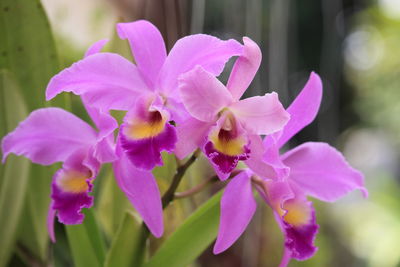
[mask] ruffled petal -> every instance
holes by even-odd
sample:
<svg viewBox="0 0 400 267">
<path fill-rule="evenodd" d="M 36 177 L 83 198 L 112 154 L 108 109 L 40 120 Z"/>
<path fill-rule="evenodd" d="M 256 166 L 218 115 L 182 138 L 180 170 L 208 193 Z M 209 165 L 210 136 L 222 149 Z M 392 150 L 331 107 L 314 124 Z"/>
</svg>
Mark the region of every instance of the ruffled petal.
<svg viewBox="0 0 400 267">
<path fill-rule="evenodd" d="M 178 77 L 182 74 L 193 69 L 196 65 L 200 65 L 207 71 L 217 76 L 221 73 L 226 63 L 230 57 L 240 55 L 243 49 L 242 45 L 236 41 L 231 39 L 224 41 L 212 36 L 203 34 L 199 34 L 195 35 L 187 36 L 177 41 L 176 43 L 170 52 L 160 72 L 159 79 L 159 86 L 164 93 L 169 96 L 177 91 L 178 85 Z"/>
<path fill-rule="evenodd" d="M 133 140 L 128 137 L 124 134 L 120 134 L 120 139 L 121 145 L 127 155 L 133 164 L 140 169 L 149 170 L 153 169 L 156 166 L 162 166 L 162 162 L 161 151 L 173 152 L 177 139 L 176 134 L 175 127 L 167 123 L 164 128 L 162 132 L 156 136 L 148 138 L 137 140 Z M 122 124 L 121 127 L 121 132 L 124 132 L 124 129 L 126 129 L 126 125 Z"/>
<path fill-rule="evenodd" d="M 317 114 L 321 102 L 322 96 L 322 82 L 320 78 L 316 73 L 312 72 L 308 81 L 305 86 L 301 92 L 287 110 L 291 118 L 284 128 L 282 132 L 278 141 L 278 147 L 282 146 L 292 137 L 302 129 L 313 121 Z"/>
<path fill-rule="evenodd" d="M 248 37 L 244 37 L 243 40 L 244 44 L 244 48 L 243 53 L 236 61 L 234 66 L 231 72 L 227 85 L 228 90 L 230 91 L 235 101 L 240 99 L 240 98 L 251 83 L 260 65 L 262 56 L 261 51 L 258 45 Z"/>
<path fill-rule="evenodd" d="M 127 157 L 127 156 L 122 153 L 119 159 L 113 163 L 114 171 L 118 185 L 141 216 L 153 235 L 157 237 L 161 237 L 163 233 L 163 223 L 162 206 L 160 193 L 155 179 L 150 171 L 145 171 L 135 168 Z"/>
<path fill-rule="evenodd" d="M 222 252 L 229 248 L 240 236 L 245 230 L 256 210 L 256 202 L 253 195 L 251 181 L 251 177 L 250 173 L 244 171 L 232 179 L 226 187 L 221 202 L 221 213 L 220 222 L 217 240 L 215 244 L 213 252 L 217 254 Z"/>
<path fill-rule="evenodd" d="M 229 108 L 235 115 L 247 131 L 252 134 L 267 135 L 281 130 L 288 121 L 290 117 L 283 107 L 278 98 L 278 96 L 275 92 L 261 96 L 257 96 L 249 98 L 233 103 Z"/>
<path fill-rule="evenodd" d="M 49 208 L 55 211 L 60 222 L 66 224 L 81 224 L 85 216 L 81 213 L 83 208 L 90 208 L 93 204 L 93 197 L 89 195 L 93 187 L 92 183 L 96 176 L 100 167 L 99 162 L 88 160 L 88 155 L 90 156 L 91 152 L 90 149 L 83 149 L 75 152 L 64 162 L 62 169 L 58 170 L 54 176 L 51 189 L 52 206 Z"/>
<path fill-rule="evenodd" d="M 177 140 L 175 127 L 168 123 L 169 119 L 169 113 L 163 107 L 160 98 L 154 98 L 143 97 L 136 102 L 135 108 L 130 111 L 125 117 L 120 129 L 119 140 L 123 150 L 134 165 L 141 169 L 150 170 L 157 165 L 162 165 L 161 151 L 173 152 Z"/>
<path fill-rule="evenodd" d="M 205 70 L 200 66 L 196 66 L 194 69 L 182 75 L 179 79 L 179 88 L 182 101 L 189 113 L 196 119 L 206 122 L 211 122 L 217 120 L 217 114 L 225 107 L 232 103 L 233 99 L 230 93 L 222 83 L 209 72 Z"/>
<path fill-rule="evenodd" d="M 318 232 L 319 227 L 316 223 L 315 212 L 314 208 L 312 207 L 312 203 L 305 200 L 293 199 L 293 202 L 286 202 L 287 213 L 283 217 L 276 214 L 275 217 L 285 236 L 285 250 L 287 250 L 286 258 L 293 258 L 299 260 L 305 260 L 311 258 L 316 253 L 317 249 L 314 244 L 315 238 Z"/>
<path fill-rule="evenodd" d="M 213 123 L 206 123 L 198 120 L 194 118 L 190 118 L 184 122 L 176 127 L 177 133 L 177 140 L 176 146 L 174 152 L 176 156 L 180 159 L 184 158 L 191 153 L 195 151 L 196 148 L 204 146 L 206 139 L 207 134 L 209 130 Z"/>
<path fill-rule="evenodd" d="M 44 108 L 32 112 L 24 121 L 19 124 L 15 130 L 2 139 L 3 162 L 9 153 L 13 153 L 17 155 L 22 155 L 30 159 L 32 162 L 44 165 L 48 165 L 60 161 L 64 161 L 73 153 L 77 150 L 93 145 L 97 139 L 96 133 L 91 126 L 74 115 L 66 111 L 59 108 Z"/>
<path fill-rule="evenodd" d="M 364 175 L 350 166 L 341 153 L 334 148 L 325 143 L 313 142 L 309 142 L 301 145 L 283 155 L 282 160 L 284 164 L 290 167 L 290 180 L 295 182 L 306 194 L 324 201 L 330 202 L 335 201 L 346 194 L 357 189 L 361 190 L 366 197 L 368 192 L 364 186 Z"/>
<path fill-rule="evenodd" d="M 51 79 L 46 90 L 46 99 L 49 100 L 53 98 L 58 94 L 62 92 L 72 92 L 77 95 L 82 95 L 84 94 L 89 104 L 103 110 L 115 109 L 120 110 L 128 110 L 135 101 L 137 96 L 149 90 L 138 71 L 135 65 L 126 59 L 116 54 L 108 53 L 98 53 L 87 57 L 75 63 L 70 67 L 65 69 Z"/>
<path fill-rule="evenodd" d="M 150 88 L 154 88 L 154 83 L 158 76 L 160 70 L 166 58 L 166 48 L 161 34 L 155 26 L 149 22 L 144 20 L 138 20 L 138 21 L 126 23 L 117 23 L 117 30 L 118 34 L 121 39 L 128 39 L 134 58 L 138 68 L 144 79 Z"/>
<path fill-rule="evenodd" d="M 222 181 L 229 177 L 231 172 L 235 169 L 239 161 L 246 161 L 250 156 L 249 141 L 244 130 L 241 126 L 230 113 L 224 113 L 221 118 L 217 121 L 216 126 L 212 127 L 208 135 L 208 140 L 203 149 L 204 152 L 216 170 L 217 175 Z"/>
</svg>

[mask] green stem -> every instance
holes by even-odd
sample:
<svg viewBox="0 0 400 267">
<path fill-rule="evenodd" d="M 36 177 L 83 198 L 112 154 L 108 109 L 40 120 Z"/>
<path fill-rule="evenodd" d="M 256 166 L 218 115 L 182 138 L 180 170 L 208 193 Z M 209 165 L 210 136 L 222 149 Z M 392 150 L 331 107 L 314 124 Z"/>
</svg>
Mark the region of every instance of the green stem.
<svg viewBox="0 0 400 267">
<path fill-rule="evenodd" d="M 172 202 L 175 196 L 175 192 L 188 168 L 194 163 L 197 158 L 200 152 L 198 149 L 183 165 L 179 166 L 178 165 L 177 171 L 173 178 L 172 182 L 169 187 L 167 191 L 164 194 L 162 198 L 162 204 L 164 210 L 167 206 L 168 206 L 170 202 Z"/>
</svg>

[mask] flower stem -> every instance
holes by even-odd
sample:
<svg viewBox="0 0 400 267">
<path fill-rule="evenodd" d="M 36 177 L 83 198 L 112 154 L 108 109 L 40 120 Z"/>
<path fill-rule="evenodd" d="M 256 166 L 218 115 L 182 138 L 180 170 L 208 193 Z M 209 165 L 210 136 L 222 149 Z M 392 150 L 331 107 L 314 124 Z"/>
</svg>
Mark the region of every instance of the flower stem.
<svg viewBox="0 0 400 267">
<path fill-rule="evenodd" d="M 178 166 L 177 171 L 173 178 L 172 182 L 167 190 L 164 194 L 162 198 L 162 203 L 163 209 L 164 209 L 168 206 L 170 202 L 172 202 L 175 196 L 175 192 L 188 168 L 194 163 L 198 156 L 200 152 L 200 150 L 196 150 L 193 154 L 183 165 Z"/>
<path fill-rule="evenodd" d="M 181 198 L 185 198 L 196 194 L 202 191 L 204 188 L 212 183 L 217 182 L 219 181 L 217 176 L 215 175 L 210 177 L 200 184 L 195 186 L 192 188 L 186 191 L 182 192 L 177 192 L 174 197 L 178 199 Z"/>
</svg>

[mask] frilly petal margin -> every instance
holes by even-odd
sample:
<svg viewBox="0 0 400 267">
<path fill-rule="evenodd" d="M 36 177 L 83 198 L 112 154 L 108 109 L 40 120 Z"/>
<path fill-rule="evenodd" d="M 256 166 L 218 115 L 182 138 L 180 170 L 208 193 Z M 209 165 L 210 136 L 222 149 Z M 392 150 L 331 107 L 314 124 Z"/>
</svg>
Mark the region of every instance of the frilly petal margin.
<svg viewBox="0 0 400 267">
<path fill-rule="evenodd" d="M 285 236 L 285 247 L 289 252 L 290 257 L 302 261 L 308 259 L 314 255 L 318 249 L 318 248 L 314 246 L 314 241 L 318 232 L 319 227 L 316 223 L 315 212 L 311 202 L 307 202 L 310 206 L 311 210 L 311 219 L 307 224 L 299 226 L 295 226 L 290 224 L 286 222 L 275 212 L 275 218 L 277 221 Z"/>
<path fill-rule="evenodd" d="M 155 26 L 149 22 L 144 20 L 138 20 L 138 21 L 126 23 L 117 23 L 117 30 L 118 34 L 121 39 L 128 39 L 135 61 L 139 70 L 149 87 L 154 90 L 154 82 L 159 73 L 160 70 L 164 63 L 167 56 L 166 48 L 161 34 Z"/>
<path fill-rule="evenodd" d="M 176 89 L 178 88 L 178 77 L 182 74 L 192 69 L 197 65 L 202 66 L 207 71 L 217 76 L 222 72 L 226 62 L 232 57 L 242 55 L 243 47 L 240 43 L 233 39 L 227 40 L 221 40 L 213 36 L 202 34 L 196 34 L 179 39 L 171 50 L 163 66 L 160 71 L 158 83 L 157 83 L 162 92 L 167 95 L 170 96 L 178 93 Z"/>
<path fill-rule="evenodd" d="M 240 236 L 245 230 L 252 218 L 256 210 L 256 202 L 253 195 L 251 180 L 251 172 L 243 171 L 231 180 L 228 185 L 227 185 L 221 200 L 221 214 L 218 235 L 213 251 L 214 254 L 218 254 L 229 248 Z"/>
<path fill-rule="evenodd" d="M 364 196 L 367 197 L 368 193 L 364 185 L 364 177 L 362 173 L 351 167 L 342 154 L 334 148 L 325 143 L 319 142 L 307 142 L 289 151 L 282 156 L 283 163 L 290 168 L 290 179 L 306 194 L 319 199 L 323 201 L 332 202 L 337 200 L 341 197 L 350 192 L 357 189 L 361 190 Z"/>
<path fill-rule="evenodd" d="M 167 123 L 166 123 L 163 131 L 158 135 L 154 137 L 147 138 L 139 140 L 131 140 L 126 137 L 123 133 L 125 125 L 126 124 L 122 124 L 120 128 L 119 140 L 121 144 L 121 146 L 131 162 L 137 167 L 141 169 L 147 170 L 151 170 L 157 165 L 162 167 L 162 162 L 161 151 L 173 152 L 177 139 L 175 127 Z"/>
<path fill-rule="evenodd" d="M 153 235 L 157 237 L 161 237 L 164 231 L 162 205 L 160 192 L 155 179 L 150 171 L 144 171 L 136 168 L 130 161 L 124 153 L 119 154 L 119 159 L 114 162 L 113 165 L 116 181 L 131 203 L 141 216 Z M 117 148 L 121 153 L 120 149 Z"/>
</svg>

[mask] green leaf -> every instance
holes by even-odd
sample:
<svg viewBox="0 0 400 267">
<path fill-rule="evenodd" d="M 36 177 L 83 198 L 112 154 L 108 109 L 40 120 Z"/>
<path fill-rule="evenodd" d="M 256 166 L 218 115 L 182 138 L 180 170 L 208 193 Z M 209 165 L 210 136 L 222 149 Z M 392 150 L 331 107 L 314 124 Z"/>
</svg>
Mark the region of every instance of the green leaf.
<svg viewBox="0 0 400 267">
<path fill-rule="evenodd" d="M 195 260 L 216 238 L 219 224 L 219 204 L 222 192 L 219 192 L 210 199 L 193 213 L 165 242 L 155 254 L 143 267 L 156 267 L 160 266 L 177 267 L 185 266 Z"/>
<path fill-rule="evenodd" d="M 105 258 L 105 243 L 92 211 L 89 209 L 84 210 L 85 218 L 83 223 L 78 225 L 67 225 L 66 227 L 68 242 L 69 242 L 72 253 L 73 260 L 76 267 L 84 267 L 91 266 L 89 267 L 103 266 Z"/>
<path fill-rule="evenodd" d="M 112 244 L 106 258 L 105 267 L 112 267 L 116 266 L 121 267 L 138 266 L 138 262 L 140 262 L 143 258 L 144 249 L 140 247 L 140 235 L 142 230 L 142 226 L 135 217 L 135 216 L 128 212 L 127 212 L 120 227 L 117 232 L 117 233 L 112 242 Z"/>
<path fill-rule="evenodd" d="M 49 23 L 43 8 L 39 0 L 1 0 L 0 5 L 0 67 L 8 70 L 13 73 L 18 84 L 23 98 L 29 112 L 50 104 L 45 101 L 45 92 L 46 86 L 51 77 L 59 71 L 59 62 L 55 45 Z M 50 182 L 56 169 L 52 167 L 41 167 L 33 165 L 30 171 L 24 209 L 24 218 L 19 226 L 19 242 L 33 254 L 44 261 L 47 255 L 48 238 L 45 226 L 48 206 L 50 201 Z M 59 106 L 66 108 L 68 104 L 68 96 L 63 95 L 50 103 Z"/>
<path fill-rule="evenodd" d="M 0 165 L 0 237 L 0 266 L 5 266 L 7 263 L 13 250 L 17 235 L 17 231 L 18 221 L 20 220 L 28 181 L 29 161 L 25 159 L 10 155 L 7 160 L 7 165 Z M 19 93 L 19 89 L 11 73 L 3 69 L 0 72 L 0 98 L 1 110 L 0 114 L 1 122 L 1 137 L 14 128 L 18 122 L 26 116 L 26 108 Z"/>
<path fill-rule="evenodd" d="M 125 195 L 118 186 L 115 180 L 112 169 L 109 169 L 104 178 L 105 179 L 99 182 L 96 178 L 96 183 L 100 182 L 101 183 L 94 186 L 99 189 L 99 194 L 96 198 L 97 201 L 96 212 L 100 222 L 100 224 L 107 236 L 113 236 L 119 228 L 121 223 L 125 216 L 126 211 L 133 209 L 129 201 Z"/>
<path fill-rule="evenodd" d="M 21 87 L 21 91 L 26 102 L 29 111 L 42 107 L 46 104 L 45 97 L 45 88 L 50 78 L 59 71 L 59 62 L 55 45 L 48 20 L 41 4 L 39 0 L 2 0 L 0 4 L 0 35 L 2 39 L 0 43 L 0 68 L 6 68 L 12 71 L 15 75 Z M 57 99 L 55 104 L 65 107 L 66 96 L 62 96 Z"/>
</svg>

